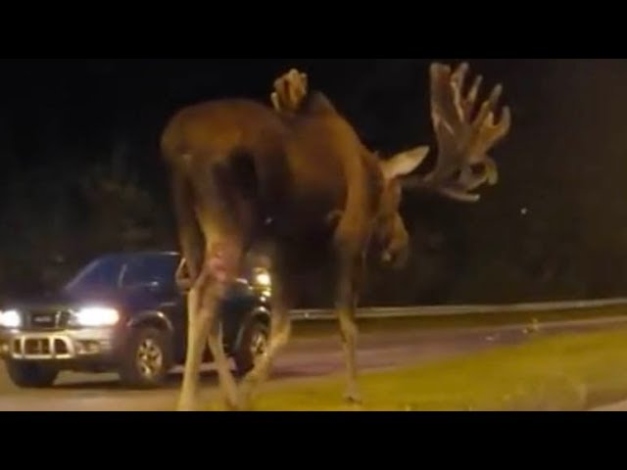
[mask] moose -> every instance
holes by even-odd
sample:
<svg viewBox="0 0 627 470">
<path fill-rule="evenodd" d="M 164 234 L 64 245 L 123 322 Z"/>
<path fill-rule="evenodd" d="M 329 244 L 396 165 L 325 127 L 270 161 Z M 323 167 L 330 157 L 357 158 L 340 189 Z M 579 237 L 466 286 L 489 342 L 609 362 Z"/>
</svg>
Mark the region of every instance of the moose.
<svg viewBox="0 0 627 470">
<path fill-rule="evenodd" d="M 185 107 L 172 116 L 164 128 L 161 140 L 161 153 L 171 175 L 173 202 L 182 254 L 187 260 L 191 286 L 188 297 L 188 350 L 177 410 L 195 410 L 201 355 L 207 340 L 216 364 L 220 389 L 228 410 L 249 410 L 254 393 L 267 378 L 278 353 L 289 341 L 291 326 L 289 312 L 294 302 L 295 273 L 317 263 L 330 263 L 334 270 L 334 299 L 346 364 L 346 400 L 361 404 L 356 357 L 357 330 L 355 315 L 366 269 L 367 255 L 373 252 L 381 265 L 401 269 L 409 255 L 409 237 L 399 210 L 403 191 L 428 190 L 460 202 L 477 202 L 480 196 L 473 191 L 485 184 L 495 185 L 498 180 L 497 165 L 487 153 L 509 134 L 512 118 L 508 106 L 496 117 L 502 86 L 496 85 L 487 99 L 477 106 L 482 77 L 478 76 L 467 91 L 464 83 L 470 67 L 464 62 L 454 70 L 446 64 L 434 63 L 430 66 L 430 93 L 431 115 L 437 146 L 437 163 L 424 177 L 416 172 L 429 154 L 429 146 L 420 146 L 385 159 L 364 146 L 353 127 L 323 92 L 309 89 L 308 76 L 294 69 L 275 81 L 270 106 L 250 99 L 218 99 Z M 273 305 L 268 348 L 249 373 L 237 385 L 223 350 L 221 329 L 216 307 L 230 281 L 236 276 L 243 257 L 252 250 L 260 250 L 270 259 L 273 282 Z"/>
</svg>

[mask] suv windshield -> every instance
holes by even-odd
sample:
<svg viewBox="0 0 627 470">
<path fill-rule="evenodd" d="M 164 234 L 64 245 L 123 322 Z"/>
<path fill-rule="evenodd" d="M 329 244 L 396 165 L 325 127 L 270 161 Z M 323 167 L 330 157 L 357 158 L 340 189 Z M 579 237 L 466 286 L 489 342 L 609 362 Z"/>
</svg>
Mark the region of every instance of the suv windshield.
<svg viewBox="0 0 627 470">
<path fill-rule="evenodd" d="M 87 291 L 93 291 L 110 290 L 155 284 L 162 286 L 167 286 L 174 283 L 174 276 L 179 260 L 175 254 L 157 254 L 110 255 L 98 258 L 79 271 L 77 275 L 65 285 L 64 290 L 70 293 L 75 293 Z"/>
</svg>

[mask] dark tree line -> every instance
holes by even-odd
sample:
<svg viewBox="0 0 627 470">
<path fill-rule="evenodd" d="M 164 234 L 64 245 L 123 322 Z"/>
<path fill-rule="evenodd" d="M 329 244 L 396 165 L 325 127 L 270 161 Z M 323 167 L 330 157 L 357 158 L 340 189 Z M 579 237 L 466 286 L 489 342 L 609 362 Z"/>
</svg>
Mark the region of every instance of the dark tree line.
<svg viewBox="0 0 627 470">
<path fill-rule="evenodd" d="M 315 86 L 325 90 L 354 123 L 366 143 L 384 153 L 431 141 L 428 103 L 427 60 L 414 59 L 335 61 L 297 59 L 293 61 L 182 61 L 173 65 L 165 61 L 80 61 L 54 65 L 11 61 L 0 64 L 5 81 L 0 93 L 0 156 L 3 162 L 0 237 L 0 291 L 9 292 L 60 283 L 88 258 L 103 252 L 125 249 L 176 248 L 167 180 L 157 156 L 158 137 L 165 120 L 178 106 L 224 94 L 265 98 L 272 78 L 293 64 L 309 71 Z M 498 80 L 505 84 L 505 98 L 513 109 L 514 125 L 511 138 L 495 151 L 501 178 L 497 187 L 486 188 L 479 205 L 461 205 L 424 194 L 407 194 L 402 207 L 413 236 L 413 254 L 406 270 L 396 273 L 372 272 L 364 303 L 382 305 L 467 302 L 501 302 L 624 295 L 627 283 L 627 192 L 623 181 L 627 175 L 627 90 L 627 60 L 518 60 L 496 61 L 471 59 L 473 69 L 485 75 L 488 86 Z M 317 273 L 304 285 L 302 302 L 310 306 L 327 304 Z M 17 86 L 26 83 L 28 91 L 19 96 Z"/>
</svg>

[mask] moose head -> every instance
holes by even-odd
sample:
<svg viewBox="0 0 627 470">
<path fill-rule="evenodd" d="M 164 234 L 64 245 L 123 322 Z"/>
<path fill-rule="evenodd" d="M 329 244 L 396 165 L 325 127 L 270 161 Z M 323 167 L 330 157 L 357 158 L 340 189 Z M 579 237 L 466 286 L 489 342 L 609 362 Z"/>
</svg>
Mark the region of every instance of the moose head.
<svg viewBox="0 0 627 470">
<path fill-rule="evenodd" d="M 485 184 L 494 185 L 499 181 L 496 163 L 487 153 L 509 134 L 511 126 L 511 113 L 507 106 L 503 107 L 500 118 L 496 119 L 496 109 L 503 89 L 500 84 L 494 87 L 489 97 L 478 106 L 479 91 L 483 80 L 479 75 L 466 91 L 466 80 L 469 70 L 469 63 L 462 63 L 454 70 L 448 65 L 433 63 L 430 68 L 430 91 L 431 117 L 438 152 L 435 167 L 425 177 L 414 174 L 423 163 L 431 150 L 429 146 L 421 146 L 384 158 L 364 147 L 362 155 L 367 164 L 374 164 L 380 167 L 378 186 L 379 194 L 378 214 L 374 222 L 372 243 L 383 264 L 398 267 L 404 266 L 409 254 L 409 236 L 399 210 L 404 191 L 415 190 L 432 191 L 452 200 L 468 203 L 474 203 L 480 201 L 480 195 L 471 192 Z M 316 91 L 316 100 L 308 99 L 308 78 L 306 74 L 293 70 L 275 81 L 271 100 L 275 109 L 291 118 L 306 109 L 310 112 L 316 107 L 311 104 L 324 100 L 326 108 L 332 107 L 324 95 Z M 341 210 L 329 215 L 329 221 L 336 222 L 341 216 Z"/>
<path fill-rule="evenodd" d="M 497 85 L 485 101 L 477 106 L 482 77 L 477 77 L 469 89 L 465 91 L 465 80 L 469 70 L 468 63 L 461 63 L 454 72 L 449 66 L 437 63 L 430 67 L 430 89 L 431 117 L 438 150 L 435 168 L 424 177 L 415 174 L 430 152 L 429 146 L 420 146 L 379 161 L 383 183 L 379 214 L 374 233 L 374 244 L 380 247 L 381 261 L 402 267 L 408 256 L 409 237 L 399 210 L 403 191 L 414 190 L 424 190 L 433 191 L 445 197 L 459 202 L 474 203 L 480 200 L 480 196 L 472 192 L 484 184 L 495 185 L 498 180 L 497 165 L 487 153 L 508 134 L 511 127 L 511 114 L 508 107 L 503 108 L 500 119 L 496 120 L 496 110 L 503 86 Z"/>
</svg>

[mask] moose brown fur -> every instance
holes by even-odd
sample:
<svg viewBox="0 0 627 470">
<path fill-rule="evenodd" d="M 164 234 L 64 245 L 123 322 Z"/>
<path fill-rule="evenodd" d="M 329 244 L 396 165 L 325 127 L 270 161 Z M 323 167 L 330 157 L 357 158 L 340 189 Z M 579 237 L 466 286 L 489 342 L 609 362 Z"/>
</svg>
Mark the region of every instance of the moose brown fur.
<svg viewBox="0 0 627 470">
<path fill-rule="evenodd" d="M 218 370 L 220 387 L 229 409 L 248 409 L 252 394 L 269 373 L 274 358 L 290 337 L 289 313 L 295 288 L 292 274 L 314 263 L 331 261 L 336 271 L 335 286 L 336 307 L 346 359 L 347 384 L 346 399 L 360 402 L 360 391 L 357 383 L 355 311 L 365 267 L 366 250 L 375 246 L 382 261 L 399 267 L 407 256 L 409 238 L 398 210 L 403 187 L 429 189 L 460 201 L 477 201 L 479 196 L 467 193 L 485 183 L 496 183 L 496 166 L 486 153 L 510 131 L 510 114 L 506 107 L 499 123 L 495 125 L 494 110 L 502 90 L 499 85 L 474 115 L 480 79 L 465 94 L 462 86 L 469 67 L 464 63 L 453 72 L 447 65 L 433 64 L 430 69 L 432 118 L 438 146 L 437 167 L 425 177 L 409 176 L 427 156 L 429 147 L 419 147 L 384 160 L 379 158 L 364 146 L 351 125 L 322 93 L 308 90 L 307 76 L 293 71 L 277 80 L 272 98 L 274 109 L 250 100 L 236 99 L 216 100 L 184 108 L 171 119 L 162 135 L 162 153 L 171 170 L 175 210 L 177 214 L 181 246 L 193 284 L 188 295 L 189 322 L 187 359 L 178 410 L 194 409 L 201 355 L 207 339 Z M 244 253 L 261 247 L 271 260 L 273 300 L 270 341 L 266 352 L 238 388 L 229 368 L 222 346 L 220 324 L 215 308 L 227 285 L 237 275 Z"/>
</svg>

